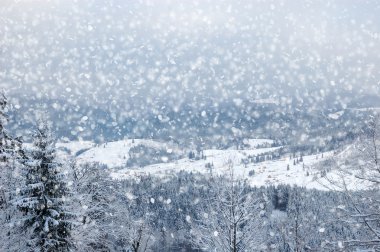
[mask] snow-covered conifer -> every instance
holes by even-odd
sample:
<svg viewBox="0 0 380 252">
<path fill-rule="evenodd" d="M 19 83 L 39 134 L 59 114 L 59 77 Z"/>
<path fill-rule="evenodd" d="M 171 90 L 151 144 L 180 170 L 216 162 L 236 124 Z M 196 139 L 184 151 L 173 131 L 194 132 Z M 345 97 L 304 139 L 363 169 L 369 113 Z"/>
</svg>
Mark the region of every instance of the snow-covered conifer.
<svg viewBox="0 0 380 252">
<path fill-rule="evenodd" d="M 23 159 L 22 143 L 20 138 L 13 138 L 6 129 L 6 125 L 8 122 L 8 102 L 4 93 L 0 91 L 0 231 L 0 251 L 6 251 L 13 250 L 15 244 L 14 240 L 20 240 L 18 233 L 14 228 L 13 222 L 17 219 L 17 211 L 11 203 L 16 193 L 16 190 L 20 183 L 20 179 L 17 175 L 21 165 L 19 161 Z"/>
<path fill-rule="evenodd" d="M 29 250 L 36 251 L 68 251 L 72 245 L 70 231 L 73 225 L 71 220 L 73 216 L 67 210 L 67 201 L 69 194 L 68 189 L 66 185 L 65 176 L 62 172 L 62 165 L 56 159 L 54 142 L 49 125 L 45 121 L 40 121 L 33 136 L 33 146 L 28 152 L 28 159 L 25 163 L 25 186 L 21 191 L 21 197 L 17 202 L 17 206 L 25 215 L 23 223 L 28 235 L 27 245 Z"/>
</svg>

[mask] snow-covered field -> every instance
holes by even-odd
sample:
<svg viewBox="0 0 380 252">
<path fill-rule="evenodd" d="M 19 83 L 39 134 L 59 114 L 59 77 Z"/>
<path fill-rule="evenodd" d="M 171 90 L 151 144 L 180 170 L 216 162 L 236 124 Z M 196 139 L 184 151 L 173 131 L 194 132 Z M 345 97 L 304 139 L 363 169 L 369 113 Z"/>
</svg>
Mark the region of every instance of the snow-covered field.
<svg viewBox="0 0 380 252">
<path fill-rule="evenodd" d="M 241 158 L 245 157 L 250 154 L 269 153 L 279 148 L 265 148 L 253 151 L 241 150 L 206 150 L 206 160 L 190 160 L 185 158 L 172 163 L 165 163 L 152 165 L 136 169 L 123 169 L 116 171 L 112 174 L 113 178 L 120 179 L 146 174 L 151 174 L 164 177 L 174 175 L 179 171 L 198 172 L 206 174 L 210 174 L 219 175 L 228 174 L 231 164 L 236 175 L 242 178 L 246 178 L 252 186 L 263 186 L 285 184 L 302 186 L 308 188 L 324 190 L 328 189 L 327 184 L 320 181 L 321 177 L 319 171 L 313 168 L 314 164 L 321 162 L 325 158 L 332 155 L 332 153 L 324 153 L 324 158 L 322 158 L 322 154 L 303 157 L 304 162 L 293 165 L 293 159 L 287 158 L 283 158 L 278 160 L 266 161 L 258 163 L 252 163 L 245 165 L 240 163 Z M 207 168 L 206 164 L 213 164 L 213 168 Z M 254 175 L 248 175 L 253 169 Z M 289 164 L 289 171 L 287 168 Z"/>
<path fill-rule="evenodd" d="M 328 180 L 341 180 L 341 174 L 337 171 L 333 169 L 328 173 L 326 177 L 321 177 L 321 171 L 316 168 L 320 163 L 333 156 L 333 152 L 321 153 L 307 156 L 303 156 L 302 162 L 295 162 L 296 159 L 291 158 L 289 154 L 284 155 L 279 159 L 271 160 L 272 154 L 284 147 L 267 147 L 272 145 L 274 141 L 267 139 L 245 139 L 246 149 L 241 150 L 233 149 L 220 150 L 216 149 L 207 149 L 203 151 L 204 158 L 197 160 L 188 158 L 185 150 L 181 150 L 178 146 L 170 143 L 166 143 L 153 140 L 139 139 L 127 139 L 119 141 L 111 142 L 99 145 L 89 142 L 77 142 L 59 143 L 58 147 L 69 152 L 72 156 L 76 154 L 76 159 L 77 163 L 95 162 L 107 165 L 113 171 L 111 175 L 114 179 L 124 179 L 134 177 L 145 174 L 149 174 L 161 177 L 175 176 L 178 171 L 197 172 L 210 175 L 219 175 L 228 174 L 230 167 L 233 167 L 236 176 L 247 179 L 252 186 L 263 186 L 285 184 L 303 186 L 303 187 L 323 190 L 336 189 Z M 165 149 L 170 153 L 172 152 L 181 153 L 184 158 L 170 162 L 165 162 L 139 167 L 127 168 L 126 163 L 129 157 L 128 153 L 131 148 L 138 145 L 142 145 L 157 149 Z M 243 163 L 242 160 L 246 160 L 250 157 L 254 157 L 259 155 L 264 156 L 267 161 L 256 163 L 255 162 Z M 351 188 L 356 188 L 359 186 L 354 178 L 347 177 L 347 180 Z M 344 150 L 340 156 L 347 155 L 348 150 Z"/>
<path fill-rule="evenodd" d="M 133 169 L 128 168 L 116 171 L 113 175 L 114 178 L 125 178 L 141 174 L 152 174 L 160 176 L 172 175 L 174 173 L 179 171 L 198 172 L 203 173 L 224 174 L 228 171 L 230 164 L 237 169 L 239 174 L 244 170 L 240 163 L 241 159 L 249 156 L 247 155 L 255 155 L 267 153 L 270 153 L 280 148 L 279 146 L 275 148 L 267 148 L 252 150 L 205 150 L 204 153 L 205 159 L 196 160 L 192 160 L 188 158 L 184 158 L 170 163 L 163 163 L 151 165 L 145 167 Z M 207 163 L 214 166 L 211 168 L 206 168 Z"/>
<path fill-rule="evenodd" d="M 63 148 L 67 150 L 72 154 L 82 151 L 76 158 L 77 163 L 98 163 L 107 165 L 110 168 L 121 167 L 125 165 L 128 160 L 129 156 L 129 150 L 133 147 L 141 145 L 157 149 L 165 149 L 169 152 L 181 152 L 178 147 L 173 144 L 150 140 L 144 139 L 127 139 L 123 140 L 101 144 L 96 144 L 89 142 L 77 142 L 61 143 L 57 144 L 61 149 Z"/>
<path fill-rule="evenodd" d="M 71 142 L 60 142 L 56 144 L 56 146 L 59 150 L 63 151 L 67 151 L 70 155 L 76 156 L 78 152 L 93 148 L 95 145 L 93 142 L 89 141 L 75 141 Z"/>
</svg>

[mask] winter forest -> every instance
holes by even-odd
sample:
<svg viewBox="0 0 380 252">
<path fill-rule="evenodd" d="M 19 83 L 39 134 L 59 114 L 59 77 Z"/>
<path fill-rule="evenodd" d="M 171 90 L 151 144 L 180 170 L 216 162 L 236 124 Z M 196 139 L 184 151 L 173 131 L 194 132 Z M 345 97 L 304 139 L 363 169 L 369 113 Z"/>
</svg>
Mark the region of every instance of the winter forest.
<svg viewBox="0 0 380 252">
<path fill-rule="evenodd" d="M 0 252 L 175 252 L 180 251 L 203 252 L 372 252 L 380 250 L 380 2 L 374 0 L 46 0 L 0 0 Z"/>
</svg>

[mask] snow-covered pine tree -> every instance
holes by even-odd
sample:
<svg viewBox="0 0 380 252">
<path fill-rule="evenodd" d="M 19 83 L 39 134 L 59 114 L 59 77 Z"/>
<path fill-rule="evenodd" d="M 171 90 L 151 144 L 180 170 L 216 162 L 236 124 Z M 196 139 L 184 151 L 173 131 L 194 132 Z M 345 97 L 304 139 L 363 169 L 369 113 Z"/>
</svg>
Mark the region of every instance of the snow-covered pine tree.
<svg viewBox="0 0 380 252">
<path fill-rule="evenodd" d="M 16 189 L 20 184 L 21 181 L 17 175 L 21 166 L 20 161 L 24 158 L 24 154 L 22 150 L 22 143 L 20 138 L 14 138 L 6 131 L 6 125 L 8 122 L 7 110 L 8 106 L 8 102 L 4 92 L 0 92 L 0 231 L 0 251 L 14 251 L 17 246 L 15 242 L 16 240 L 20 240 L 19 233 L 16 229 L 13 228 L 13 224 L 14 220 L 18 219 L 18 211 L 11 203 L 16 193 Z"/>
<path fill-rule="evenodd" d="M 10 161 L 10 159 L 15 158 L 19 159 L 23 157 L 23 153 L 22 144 L 21 138 L 12 138 L 5 128 L 6 124 L 8 123 L 7 108 L 8 102 L 6 97 L 4 93 L 0 91 L 0 163 L 4 164 Z M 0 175 L 1 177 L 1 172 Z"/>
<path fill-rule="evenodd" d="M 5 93 L 0 93 L 0 160 L 1 162 L 5 162 L 9 156 L 8 151 L 11 145 L 11 137 L 10 137 L 5 129 L 5 124 L 7 123 L 8 119 L 7 114 L 6 116 L 7 99 L 4 94 Z"/>
<path fill-rule="evenodd" d="M 289 247 L 290 251 L 298 252 L 304 250 L 306 246 L 304 237 L 305 233 L 304 230 L 303 225 L 306 221 L 307 217 L 303 215 L 305 215 L 305 207 L 302 203 L 302 199 L 301 190 L 303 189 L 297 188 L 292 188 L 290 191 L 290 195 L 288 203 L 287 210 L 288 221 L 285 234 L 287 244 Z"/>
<path fill-rule="evenodd" d="M 44 121 L 39 121 L 37 128 L 33 136 L 33 146 L 28 152 L 28 159 L 25 163 L 25 186 L 21 191 L 21 198 L 17 201 L 17 205 L 21 211 L 25 214 L 24 223 L 25 228 L 29 236 L 27 242 L 28 250 L 35 251 L 69 251 L 73 244 L 71 241 L 71 231 L 73 224 L 72 220 L 73 216 L 67 209 L 67 200 L 69 193 L 65 180 L 65 175 L 61 172 L 62 166 L 56 159 L 55 147 L 50 128 L 48 124 Z"/>
<path fill-rule="evenodd" d="M 21 150 L 21 143 L 20 139 L 13 139 L 7 131 L 5 127 L 8 121 L 8 117 L 6 113 L 7 107 L 7 99 L 4 93 L 0 91 L 0 183 L 0 192 L 1 190 L 0 199 L 0 208 L 2 208 L 6 202 L 6 195 L 8 191 L 9 193 L 9 188 L 7 188 L 7 182 L 9 174 L 11 174 L 14 167 L 13 167 L 12 163 L 17 157 L 18 152 Z"/>
<path fill-rule="evenodd" d="M 0 95 L 0 209 L 4 209 L 6 202 L 6 193 L 7 189 L 5 187 L 5 183 L 6 171 L 9 165 L 9 161 L 11 152 L 10 149 L 12 145 L 11 140 L 12 140 L 5 129 L 5 126 L 8 121 L 8 118 L 6 114 L 7 100 L 3 92 Z"/>
</svg>

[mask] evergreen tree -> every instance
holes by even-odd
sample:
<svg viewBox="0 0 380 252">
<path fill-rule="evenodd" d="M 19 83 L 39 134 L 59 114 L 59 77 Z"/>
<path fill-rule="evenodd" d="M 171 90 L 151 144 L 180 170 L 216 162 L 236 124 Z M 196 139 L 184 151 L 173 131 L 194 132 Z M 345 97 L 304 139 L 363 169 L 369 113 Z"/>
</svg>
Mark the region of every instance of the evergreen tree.
<svg viewBox="0 0 380 252">
<path fill-rule="evenodd" d="M 33 136 L 33 146 L 28 153 L 28 159 L 25 163 L 25 186 L 21 191 L 21 199 L 17 200 L 17 205 L 25 216 L 23 225 L 30 236 L 27 239 L 27 246 L 33 251 L 68 251 L 72 245 L 70 234 L 72 223 L 70 220 L 73 216 L 67 210 L 67 197 L 69 194 L 65 181 L 65 177 L 61 170 L 63 166 L 56 161 L 55 148 L 50 128 L 46 122 L 39 122 L 37 129 Z"/>
<path fill-rule="evenodd" d="M 12 151 L 11 150 L 12 142 L 11 138 L 5 129 L 5 126 L 8 121 L 8 118 L 6 114 L 7 100 L 4 94 L 2 92 L 0 95 L 0 170 L 0 205 L 0 209 L 4 208 L 6 203 L 6 194 L 7 188 L 5 188 L 6 177 L 7 171 L 9 167 L 9 160 L 11 156 Z"/>
<path fill-rule="evenodd" d="M 303 223 L 305 223 L 304 217 L 304 206 L 302 203 L 302 199 L 301 190 L 297 188 L 291 189 L 291 194 L 289 198 L 287 210 L 288 218 L 288 222 L 287 226 L 288 230 L 287 239 L 288 244 L 292 251 L 298 252 L 299 251 L 303 251 L 305 245 L 303 228 Z"/>
<path fill-rule="evenodd" d="M 5 124 L 7 123 L 8 119 L 6 112 L 7 100 L 4 94 L 0 94 L 0 160 L 1 162 L 5 162 L 7 160 L 8 156 L 8 149 L 10 148 L 11 144 L 11 139 L 5 129 Z"/>
<path fill-rule="evenodd" d="M 6 124 L 8 123 L 7 108 L 8 102 L 6 97 L 4 93 L 0 92 L 0 163 L 4 164 L 10 161 L 10 159 L 17 158 L 21 158 L 25 156 L 22 149 L 22 143 L 21 138 L 12 138 L 5 128 Z"/>
<path fill-rule="evenodd" d="M 11 204 L 16 192 L 16 189 L 19 185 L 20 181 L 17 175 L 20 165 L 19 161 L 23 156 L 21 145 L 22 143 L 20 138 L 13 138 L 7 131 L 5 127 L 8 122 L 7 109 L 7 105 L 8 105 L 6 96 L 0 92 L 0 231 L 0 251 L 16 251 L 17 244 L 14 240 L 20 240 L 19 234 L 18 230 L 14 229 L 13 220 L 18 219 L 16 216 L 18 213 L 17 209 Z"/>
<path fill-rule="evenodd" d="M 6 176 L 10 174 L 12 169 L 11 168 L 15 166 L 11 164 L 17 159 L 21 159 L 24 155 L 22 148 L 22 142 L 20 138 L 12 138 L 5 128 L 5 127 L 8 122 L 8 117 L 6 113 L 7 109 L 7 99 L 4 93 L 0 93 L 0 170 L 0 180 L 1 182 L 0 187 L 3 191 L 5 186 L 4 180 L 8 178 Z M 0 199 L 0 208 L 1 206 L 1 197 Z"/>
</svg>

